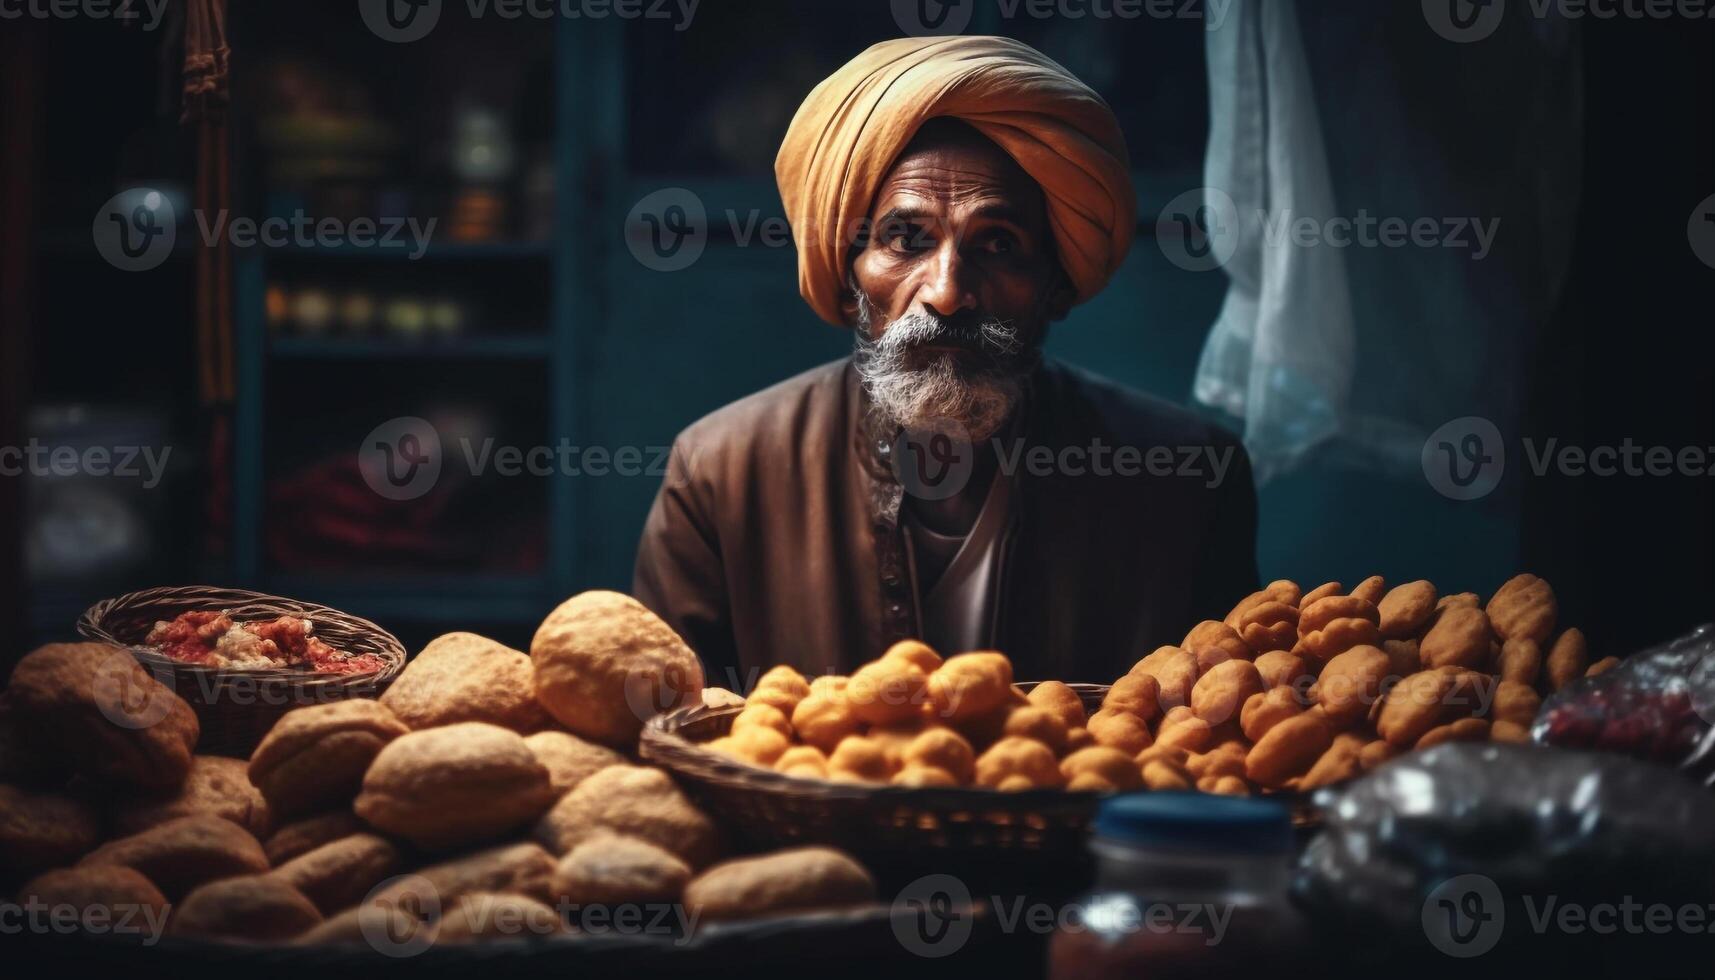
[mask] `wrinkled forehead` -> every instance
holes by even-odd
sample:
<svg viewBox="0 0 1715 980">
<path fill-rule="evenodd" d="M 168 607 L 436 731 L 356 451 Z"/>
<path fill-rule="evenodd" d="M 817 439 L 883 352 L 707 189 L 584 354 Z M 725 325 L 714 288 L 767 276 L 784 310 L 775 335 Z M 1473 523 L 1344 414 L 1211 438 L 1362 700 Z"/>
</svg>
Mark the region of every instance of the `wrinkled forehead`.
<svg viewBox="0 0 1715 980">
<path fill-rule="evenodd" d="M 1001 148 L 966 122 L 941 116 L 925 123 L 894 161 L 877 190 L 870 212 L 873 219 L 898 208 L 943 213 L 966 207 L 1004 207 L 1039 229 L 1046 223 L 1046 201 L 1040 186 Z"/>
</svg>

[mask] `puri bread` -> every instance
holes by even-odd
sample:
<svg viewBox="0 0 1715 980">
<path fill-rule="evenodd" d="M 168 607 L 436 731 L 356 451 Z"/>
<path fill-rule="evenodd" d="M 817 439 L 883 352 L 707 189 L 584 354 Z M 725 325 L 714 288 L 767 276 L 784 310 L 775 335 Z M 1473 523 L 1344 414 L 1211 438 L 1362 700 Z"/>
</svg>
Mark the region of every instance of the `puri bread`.
<svg viewBox="0 0 1715 980">
<path fill-rule="evenodd" d="M 246 941 L 282 941 L 292 938 L 321 923 L 322 917 L 310 900 L 281 879 L 264 875 L 230 878 L 200 885 L 174 907 L 169 929 L 171 934 L 179 936 Z"/>
<path fill-rule="evenodd" d="M 428 867 L 401 877 L 385 888 L 372 894 L 365 904 L 389 907 L 432 907 L 426 902 L 439 902 L 443 909 L 461 896 L 481 892 L 496 892 L 522 894 L 546 902 L 550 896 L 550 881 L 555 865 L 552 856 L 537 843 L 525 842 L 493 847 Z"/>
<path fill-rule="evenodd" d="M 824 847 L 805 847 L 724 862 L 708 870 L 690 882 L 684 893 L 684 906 L 705 921 L 719 921 L 848 907 L 876 901 L 876 883 L 864 867 L 844 852 Z"/>
<path fill-rule="evenodd" d="M 190 770 L 193 751 L 201 730 L 191 706 L 137 663 L 129 652 L 120 647 L 95 643 L 47 644 L 22 657 L 12 674 L 7 694 L 37 745 L 71 771 L 104 781 L 162 789 L 179 786 Z"/>
<path fill-rule="evenodd" d="M 281 717 L 252 753 L 248 771 L 250 780 L 264 795 L 276 819 L 287 819 L 326 810 L 348 808 L 361 786 L 363 775 L 384 746 L 410 730 L 385 706 L 373 700 L 355 699 L 294 709 Z"/>
<path fill-rule="evenodd" d="M 203 883 L 227 877 L 258 874 L 269 869 L 261 844 L 248 832 L 229 820 L 206 814 L 178 818 L 133 835 L 107 842 L 88 854 L 79 863 L 79 868 L 116 865 L 134 868 L 155 883 L 169 899 L 176 899 Z"/>
<path fill-rule="evenodd" d="M 185 782 L 173 792 L 131 795 L 116 802 L 109 813 L 114 832 L 122 835 L 135 833 L 175 818 L 201 813 L 211 814 L 233 821 L 260 839 L 269 835 L 271 822 L 268 805 L 259 790 L 249 781 L 246 761 L 220 756 L 199 755 L 194 757 Z"/>
<path fill-rule="evenodd" d="M 548 770 L 539 762 L 519 734 L 508 729 L 482 722 L 468 722 L 404 734 L 387 745 L 371 764 L 354 805 L 355 812 L 370 825 L 427 849 L 442 850 L 496 839 L 539 818 L 554 800 Z"/>
<path fill-rule="evenodd" d="M 96 846 L 101 837 L 100 817 L 93 809 L 76 799 L 56 793 L 32 791 L 0 783 L 0 871 L 24 875 L 71 863 Z"/>
<path fill-rule="evenodd" d="M 531 647 L 537 697 L 558 722 L 574 733 L 612 746 L 626 747 L 635 743 L 644 720 L 656 713 L 688 704 L 700 704 L 704 677 L 699 659 L 668 625 L 633 598 L 616 592 L 588 591 L 568 599 L 548 615 L 535 634 Z"/>
<path fill-rule="evenodd" d="M 324 916 L 358 905 L 368 893 L 400 867 L 401 859 L 398 849 L 386 839 L 374 834 L 359 833 L 322 845 L 279 866 L 268 874 L 290 885 L 309 899 Z"/>
<path fill-rule="evenodd" d="M 526 737 L 525 741 L 535 756 L 549 771 L 550 781 L 557 799 L 591 774 L 609 766 L 628 763 L 626 757 L 611 749 L 585 740 L 565 732 L 549 730 L 535 733 Z"/>
<path fill-rule="evenodd" d="M 443 910 L 435 935 L 435 944 L 458 944 L 484 940 L 530 938 L 564 933 L 567 929 L 555 909 L 542 902 L 524 895 L 484 892 L 478 892 L 462 897 Z"/>
<path fill-rule="evenodd" d="M 22 903 L 34 902 L 49 908 L 70 907 L 78 911 L 80 921 L 93 910 L 100 910 L 107 923 L 106 934 L 140 940 L 158 938 L 168 907 L 167 899 L 149 879 L 135 869 L 119 866 L 62 868 L 47 872 L 25 884 L 18 894 Z"/>
<path fill-rule="evenodd" d="M 263 843 L 264 850 L 271 866 L 277 867 L 298 856 L 330 842 L 364 831 L 366 827 L 357 816 L 348 809 L 328 812 L 299 820 L 281 827 Z"/>
<path fill-rule="evenodd" d="M 566 854 L 585 841 L 606 831 L 645 840 L 673 853 L 696 870 L 714 860 L 720 849 L 716 827 L 708 816 L 695 806 L 664 771 L 652 768 L 626 765 L 609 767 L 591 775 L 563 797 L 536 825 L 536 838 L 556 854 Z"/>
<path fill-rule="evenodd" d="M 552 880 L 553 895 L 572 905 L 640 905 L 677 902 L 691 876 L 691 868 L 676 855 L 650 842 L 623 835 L 601 834 L 585 840 L 563 858 L 556 867 Z"/>
<path fill-rule="evenodd" d="M 470 721 L 486 722 L 526 733 L 542 729 L 549 719 L 535 697 L 532 662 L 528 655 L 476 634 L 456 631 L 436 638 L 411 660 L 379 699 L 409 728 L 421 729 Z"/>
</svg>

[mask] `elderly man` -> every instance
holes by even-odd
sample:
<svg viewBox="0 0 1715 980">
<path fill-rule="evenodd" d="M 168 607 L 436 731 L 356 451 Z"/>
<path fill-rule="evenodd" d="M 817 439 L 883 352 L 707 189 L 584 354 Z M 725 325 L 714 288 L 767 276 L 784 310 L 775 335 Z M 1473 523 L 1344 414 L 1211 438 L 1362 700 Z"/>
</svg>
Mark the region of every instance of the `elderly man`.
<svg viewBox="0 0 1715 980">
<path fill-rule="evenodd" d="M 808 673 L 847 672 L 904 637 L 921 637 L 944 653 L 997 648 L 1013 657 L 1020 677 L 1109 681 L 1157 645 L 1176 642 L 1199 619 L 1218 615 L 1255 586 L 1255 495 L 1247 459 L 1232 437 L 1183 410 L 1041 357 L 1047 326 L 1102 289 L 1124 258 L 1135 228 L 1134 195 L 1122 133 L 1104 100 L 1057 64 L 1020 42 L 992 37 L 908 38 L 877 44 L 818 85 L 795 115 L 777 158 L 776 175 L 798 250 L 800 293 L 822 319 L 854 330 L 853 356 L 806 372 L 714 412 L 681 433 L 639 546 L 634 592 L 698 650 L 714 682 L 744 689 L 761 667 L 786 662 Z"/>
</svg>

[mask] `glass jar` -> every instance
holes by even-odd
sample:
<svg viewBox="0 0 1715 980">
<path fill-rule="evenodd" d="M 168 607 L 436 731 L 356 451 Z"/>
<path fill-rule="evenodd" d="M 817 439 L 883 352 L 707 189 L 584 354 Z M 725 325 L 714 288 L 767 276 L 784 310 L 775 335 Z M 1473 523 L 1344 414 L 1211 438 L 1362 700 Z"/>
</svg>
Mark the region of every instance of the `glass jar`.
<svg viewBox="0 0 1715 980">
<path fill-rule="evenodd" d="M 1095 888 L 1068 908 L 1050 942 L 1049 973 L 1052 980 L 1199 978 L 1238 976 L 1251 978 L 1296 966 L 1302 953 L 1304 925 L 1288 897 L 1294 837 L 1286 808 L 1267 800 L 1192 793 L 1151 792 L 1117 796 L 1102 803 L 1090 847 L 1098 862 Z"/>
</svg>

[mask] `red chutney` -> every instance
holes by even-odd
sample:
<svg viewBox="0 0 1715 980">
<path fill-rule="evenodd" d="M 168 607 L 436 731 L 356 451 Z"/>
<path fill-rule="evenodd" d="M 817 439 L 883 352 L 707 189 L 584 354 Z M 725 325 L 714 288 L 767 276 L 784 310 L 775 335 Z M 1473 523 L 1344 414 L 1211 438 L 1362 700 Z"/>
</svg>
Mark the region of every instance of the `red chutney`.
<svg viewBox="0 0 1715 980">
<path fill-rule="evenodd" d="M 144 642 L 169 658 L 183 663 L 230 669 L 255 669 L 301 667 L 318 673 L 351 674 L 377 672 L 384 664 L 373 654 L 351 654 L 340 651 L 313 635 L 313 622 L 299 617 L 283 616 L 267 621 L 235 623 L 228 613 L 217 611 L 189 611 L 169 621 L 158 621 Z"/>
</svg>

